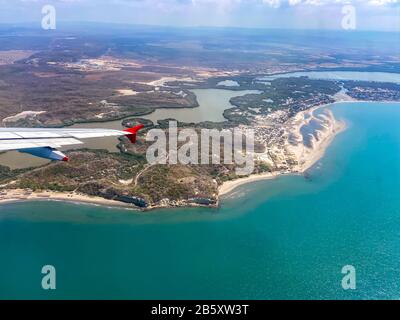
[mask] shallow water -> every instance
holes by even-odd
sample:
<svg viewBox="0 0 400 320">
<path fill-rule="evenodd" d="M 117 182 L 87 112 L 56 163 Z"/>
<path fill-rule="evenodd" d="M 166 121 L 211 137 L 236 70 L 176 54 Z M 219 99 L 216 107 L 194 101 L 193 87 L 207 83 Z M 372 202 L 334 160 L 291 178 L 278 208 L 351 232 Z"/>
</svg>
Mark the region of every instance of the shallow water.
<svg viewBox="0 0 400 320">
<path fill-rule="evenodd" d="M 81 205 L 45 202 L 11 204 L 0 207 L 0 298 L 126 298 L 145 299 L 149 298 L 268 299 L 309 299 L 400 298 L 400 189 L 400 104 L 359 103 L 355 104 L 341 103 L 332 107 L 336 117 L 347 120 L 348 129 L 337 137 L 327 151 L 325 157 L 311 169 L 306 180 L 303 176 L 284 176 L 275 180 L 261 181 L 242 186 L 225 198 L 220 209 L 181 209 L 159 210 L 145 214 L 123 210 Z M 46 264 L 55 265 L 57 272 L 57 290 L 50 292 L 41 290 L 41 267 Z M 351 264 L 357 269 L 357 290 L 346 291 L 341 288 L 341 267 Z"/>
</svg>

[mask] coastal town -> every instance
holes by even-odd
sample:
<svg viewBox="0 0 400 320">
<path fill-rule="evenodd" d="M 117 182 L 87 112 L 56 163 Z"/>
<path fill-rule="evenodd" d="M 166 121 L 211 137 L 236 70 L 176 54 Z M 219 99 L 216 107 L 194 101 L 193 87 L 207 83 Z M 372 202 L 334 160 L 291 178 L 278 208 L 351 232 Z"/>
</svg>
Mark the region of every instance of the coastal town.
<svg viewBox="0 0 400 320">
<path fill-rule="evenodd" d="M 340 90 L 334 94 L 318 94 L 311 97 L 301 95 L 299 99 L 288 98 L 280 105 L 280 109 L 272 112 L 270 106 L 272 99 L 266 103 L 263 94 L 252 94 L 233 106 L 236 118 L 230 120 L 232 124 L 224 124 L 224 128 L 239 126 L 243 129 L 252 129 L 258 149 L 253 156 L 257 165 L 254 174 L 243 178 L 232 174 L 236 166 L 228 166 L 217 171 L 217 174 L 209 172 L 209 166 L 205 169 L 188 171 L 178 164 L 171 172 L 175 172 L 174 182 L 181 188 L 181 182 L 193 174 L 193 183 L 185 186 L 187 191 L 184 197 L 180 194 L 163 189 L 162 184 L 157 186 L 159 196 L 150 200 L 143 188 L 147 183 L 147 175 L 152 175 L 152 171 L 146 163 L 136 158 L 137 170 L 132 171 L 131 162 L 113 156 L 118 166 L 125 165 L 120 170 L 127 171 L 123 175 L 116 173 L 113 166 L 104 169 L 103 174 L 99 175 L 99 162 L 86 174 L 79 170 L 79 174 L 74 175 L 68 174 L 70 178 L 60 180 L 60 174 L 71 166 L 77 167 L 77 163 L 67 164 L 52 164 L 33 170 L 23 170 L 15 176 L 9 171 L 9 177 L 1 187 L 0 203 L 31 200 L 71 201 L 113 206 L 131 207 L 146 209 L 180 206 L 218 206 L 220 197 L 242 184 L 263 179 L 270 179 L 282 174 L 302 174 L 323 156 L 324 152 L 336 135 L 345 129 L 345 123 L 337 120 L 327 106 L 335 102 L 357 101 L 346 90 L 336 83 L 327 85 Z M 121 140 L 120 147 L 124 154 L 139 154 L 145 152 L 146 144 L 132 146 Z M 160 180 L 172 181 L 168 178 L 170 169 L 155 172 Z M 83 165 L 87 156 L 77 150 L 78 156 L 73 156 Z M 205 179 L 203 187 L 199 180 L 201 171 Z M 101 159 L 107 163 L 109 156 L 103 153 Z M 157 127 L 150 121 L 147 125 L 147 129 Z M 186 128 L 194 125 L 182 123 L 179 127 Z M 258 108 L 254 105 L 262 98 L 262 103 Z M 136 120 L 123 122 L 131 126 Z M 325 109 L 317 115 L 313 114 L 320 109 Z M 197 124 L 194 128 L 200 128 L 202 124 Z M 115 174 L 116 179 L 109 179 Z M 182 174 L 182 179 L 175 179 Z M 215 122 L 214 127 L 221 126 Z M 177 188 L 175 184 L 170 190 Z M 194 194 L 189 190 L 197 190 Z M 163 171 L 167 176 L 160 175 Z M 136 187 L 132 188 L 133 180 Z"/>
<path fill-rule="evenodd" d="M 146 210 L 163 207 L 197 206 L 218 207 L 222 195 L 235 186 L 251 181 L 286 174 L 304 174 L 322 155 L 336 135 L 345 129 L 344 121 L 336 119 L 328 106 L 337 102 L 374 101 L 400 101 L 400 82 L 384 79 L 377 81 L 319 78 L 296 76 L 296 72 L 322 73 L 385 72 L 390 75 L 400 67 L 400 58 L 392 55 L 391 51 L 383 52 L 378 60 L 356 59 L 339 45 L 326 49 L 318 47 L 311 54 L 305 49 L 315 44 L 304 42 L 304 57 L 299 60 L 295 55 L 300 46 L 289 42 L 284 46 L 272 46 L 262 41 L 252 40 L 239 33 L 230 35 L 243 43 L 244 49 L 236 50 L 222 34 L 219 45 L 213 44 L 211 51 L 208 37 L 199 35 L 196 41 L 204 44 L 192 52 L 190 34 L 182 37 L 181 41 L 165 44 L 156 32 L 150 41 L 139 36 L 125 39 L 125 45 L 121 46 L 111 37 L 105 46 L 95 37 L 84 37 L 71 33 L 55 35 L 55 47 L 48 37 L 41 40 L 46 43 L 41 51 L 34 50 L 37 39 L 29 36 L 24 48 L 14 49 L 12 43 L 5 43 L 5 49 L 0 52 L 0 119 L 3 127 L 93 127 L 119 129 L 141 123 L 145 125 L 136 145 L 131 145 L 125 137 L 67 150 L 72 161 L 65 163 L 52 163 L 31 158 L 18 153 L 0 154 L 0 203 L 25 200 L 61 200 L 121 206 Z M 237 164 L 183 165 L 150 165 L 145 158 L 150 144 L 145 137 L 151 129 L 167 130 L 169 122 L 189 110 L 198 110 L 197 115 L 178 121 L 178 130 L 214 129 L 218 130 L 251 129 L 254 133 L 254 171 L 245 177 L 236 175 Z M 221 59 L 227 47 L 238 53 Z M 252 50 L 255 44 L 265 50 Z M 167 54 L 168 50 L 174 50 L 176 54 Z M 223 100 L 226 91 L 230 96 Z M 134 52 L 126 51 L 126 45 Z"/>
</svg>

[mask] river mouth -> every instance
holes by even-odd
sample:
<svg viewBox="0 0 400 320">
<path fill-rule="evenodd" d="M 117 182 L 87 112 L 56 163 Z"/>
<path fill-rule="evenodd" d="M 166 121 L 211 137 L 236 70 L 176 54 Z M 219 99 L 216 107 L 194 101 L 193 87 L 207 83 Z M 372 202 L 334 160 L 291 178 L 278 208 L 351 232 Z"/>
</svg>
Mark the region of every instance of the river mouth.
<svg viewBox="0 0 400 320">
<path fill-rule="evenodd" d="M 148 119 L 156 123 L 160 120 L 172 118 L 182 122 L 197 123 L 205 121 L 222 122 L 226 120 L 223 116 L 223 112 L 227 109 L 234 107 L 230 102 L 231 98 L 248 94 L 258 94 L 262 91 L 254 90 L 246 90 L 236 91 L 224 89 L 195 89 L 190 90 L 195 94 L 200 107 L 192 108 L 174 108 L 156 109 L 153 113 L 141 117 L 141 118 Z M 37 158 L 30 155 L 20 153 L 17 151 L 6 152 L 0 155 L 0 164 L 14 169 L 18 169 L 41 166 L 50 162 L 49 160 Z M 83 140 L 84 144 L 73 146 L 69 146 L 59 150 L 88 149 L 103 149 L 112 152 L 119 152 L 117 146 L 119 142 L 118 137 L 106 137 L 102 138 L 87 139 Z M 111 121 L 73 124 L 70 128 L 97 128 L 121 130 L 123 127 L 120 120 Z"/>
</svg>

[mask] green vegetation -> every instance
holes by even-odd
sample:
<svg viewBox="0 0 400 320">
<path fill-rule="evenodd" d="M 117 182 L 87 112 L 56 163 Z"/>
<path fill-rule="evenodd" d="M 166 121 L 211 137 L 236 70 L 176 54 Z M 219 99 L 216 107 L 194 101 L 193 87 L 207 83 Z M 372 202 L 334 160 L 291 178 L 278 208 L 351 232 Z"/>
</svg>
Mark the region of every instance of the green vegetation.
<svg viewBox="0 0 400 320">
<path fill-rule="evenodd" d="M 4 31 L 11 35 L 2 39 L 2 50 L 28 50 L 36 53 L 21 60 L 8 57 L 13 63 L 0 64 L 0 120 L 18 115 L 23 111 L 45 111 L 36 115 L 12 118 L 6 124 L 24 127 L 60 127 L 76 123 L 95 122 L 123 119 L 122 125 L 130 127 L 142 122 L 145 126 L 140 136 L 153 127 L 168 129 L 168 119 L 154 123 L 141 117 L 159 108 L 193 108 L 199 105 L 191 89 L 218 88 L 232 90 L 258 90 L 261 94 L 250 94 L 231 98 L 232 108 L 224 111 L 224 122 L 178 123 L 178 128 L 204 128 L 221 130 L 242 125 L 253 125 L 258 120 L 277 127 L 276 132 L 262 132 L 262 140 L 281 137 L 279 126 L 298 112 L 314 106 L 333 102 L 332 96 L 343 88 L 354 98 L 369 100 L 400 100 L 400 85 L 365 82 L 314 80 L 307 78 L 280 78 L 265 82 L 259 78 L 272 73 L 305 70 L 365 70 L 399 72 L 400 64 L 392 59 L 397 52 L 390 46 L 392 39 L 382 34 L 380 41 L 387 44 L 377 49 L 370 47 L 372 60 L 365 59 L 365 38 L 361 43 L 346 33 L 319 34 L 273 30 L 269 30 L 267 39 L 265 30 L 216 29 L 212 31 L 200 28 L 187 30 L 170 28 L 161 30 L 154 28 L 140 27 L 133 32 L 117 28 L 110 33 L 97 28 L 88 28 L 83 36 L 72 29 L 65 33 L 57 31 L 44 35 L 33 30 L 18 29 L 14 32 Z M 99 150 L 83 150 L 70 152 L 71 161 L 67 163 L 53 163 L 36 169 L 14 170 L 0 166 L 0 184 L 17 181 L 8 187 L 37 190 L 74 191 L 144 206 L 143 203 L 152 205 L 184 203 L 213 204 L 217 201 L 217 186 L 223 182 L 237 178 L 234 165 L 162 165 L 148 166 L 144 155 L 149 144 L 141 138 L 135 145 L 125 143 L 126 138 L 120 138 L 120 154 Z M 256 163 L 254 173 L 269 172 L 275 170 L 264 162 Z M 264 152 L 266 148 L 262 142 L 255 142 L 255 152 Z M 225 80 L 234 81 L 237 86 L 220 86 Z M 287 165 L 295 164 L 293 159 L 287 159 Z M 163 84 L 160 79 L 172 80 Z"/>
<path fill-rule="evenodd" d="M 3 184 L 8 182 L 13 179 L 14 179 L 23 173 L 32 170 L 32 168 L 20 169 L 12 170 L 8 167 L 0 165 L 0 184 Z"/>
</svg>

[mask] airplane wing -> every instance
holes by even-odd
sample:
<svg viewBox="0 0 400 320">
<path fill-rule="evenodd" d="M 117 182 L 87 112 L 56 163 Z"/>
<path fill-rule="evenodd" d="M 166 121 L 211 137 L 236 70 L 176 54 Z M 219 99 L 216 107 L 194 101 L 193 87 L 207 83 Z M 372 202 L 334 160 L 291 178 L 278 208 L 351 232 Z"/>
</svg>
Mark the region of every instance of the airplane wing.
<svg viewBox="0 0 400 320">
<path fill-rule="evenodd" d="M 139 125 L 132 128 L 127 129 L 123 131 L 108 129 L 71 129 L 65 128 L 61 129 L 21 128 L 0 128 L 0 151 L 18 150 L 18 151 L 31 154 L 40 157 L 53 160 L 68 161 L 68 157 L 56 149 L 68 145 L 74 145 L 84 143 L 79 139 L 92 138 L 96 138 L 114 136 L 127 136 L 132 143 L 136 143 L 136 133 L 145 126 Z"/>
</svg>

